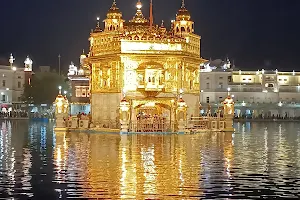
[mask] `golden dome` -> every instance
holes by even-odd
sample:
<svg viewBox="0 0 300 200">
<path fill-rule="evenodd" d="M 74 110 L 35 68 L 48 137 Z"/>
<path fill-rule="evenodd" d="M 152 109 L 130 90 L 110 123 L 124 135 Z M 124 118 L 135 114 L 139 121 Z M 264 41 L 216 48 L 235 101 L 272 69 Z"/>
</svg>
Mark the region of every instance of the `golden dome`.
<svg viewBox="0 0 300 200">
<path fill-rule="evenodd" d="M 116 4 L 116 1 L 114 0 L 112 5 L 107 14 L 107 18 L 120 18 L 122 17 L 122 13 L 119 9 Z"/>
<path fill-rule="evenodd" d="M 176 15 L 176 20 L 179 21 L 185 20 L 189 21 L 191 18 L 191 16 L 189 12 L 185 7 L 185 5 L 184 0 L 182 0 L 182 5 L 180 9 L 178 11 Z"/>
<path fill-rule="evenodd" d="M 132 20 L 128 21 L 131 23 L 144 24 L 149 22 L 149 20 L 145 18 L 141 10 L 142 6 L 142 4 L 140 0 L 139 0 L 136 5 L 137 11 L 135 15 Z"/>
</svg>

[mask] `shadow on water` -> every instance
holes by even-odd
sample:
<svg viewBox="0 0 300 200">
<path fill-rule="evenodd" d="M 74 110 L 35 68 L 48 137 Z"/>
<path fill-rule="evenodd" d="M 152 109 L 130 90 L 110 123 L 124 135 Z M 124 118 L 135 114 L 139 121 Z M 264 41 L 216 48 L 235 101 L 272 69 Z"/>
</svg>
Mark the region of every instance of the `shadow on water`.
<svg viewBox="0 0 300 200">
<path fill-rule="evenodd" d="M 221 133 L 203 133 L 196 135 L 128 135 L 106 134 L 68 133 L 53 133 L 53 124 L 43 123 L 32 123 L 21 121 L 1 121 L 0 146 L 1 151 L 0 166 L 0 198 L 31 198 L 40 199 L 45 196 L 50 199 L 65 198 L 137 199 L 206 199 L 218 199 L 222 198 L 237 199 L 276 198 L 300 198 L 300 162 L 299 158 L 300 154 L 300 125 L 293 123 L 236 123 L 235 128 L 239 134 Z"/>
</svg>

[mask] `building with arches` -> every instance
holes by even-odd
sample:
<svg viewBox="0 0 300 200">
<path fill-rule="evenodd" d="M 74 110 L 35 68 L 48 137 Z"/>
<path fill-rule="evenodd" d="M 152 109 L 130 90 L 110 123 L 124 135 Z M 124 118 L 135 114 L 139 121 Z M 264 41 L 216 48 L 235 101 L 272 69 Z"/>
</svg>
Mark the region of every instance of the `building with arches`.
<svg viewBox="0 0 300 200">
<path fill-rule="evenodd" d="M 88 54 L 83 68 L 89 71 L 90 75 L 90 98 L 92 119 L 95 124 L 101 127 L 116 128 L 119 126 L 119 105 L 121 100 L 124 96 L 130 103 L 131 122 L 135 123 L 139 115 L 163 116 L 164 120 L 171 123 L 175 118 L 175 103 L 181 92 L 188 106 L 188 116 L 193 115 L 198 109 L 199 104 L 200 80 L 199 67 L 205 60 L 201 58 L 200 51 L 200 45 L 201 37 L 194 32 L 194 23 L 189 12 L 186 8 L 184 0 L 178 11 L 175 20 L 171 20 L 171 28 L 166 28 L 163 21 L 160 26 L 153 23 L 152 0 L 150 0 L 150 5 L 149 18 L 145 17 L 142 11 L 142 4 L 140 0 L 136 3 L 136 12 L 131 20 L 125 21 L 122 17 L 122 13 L 118 7 L 115 0 L 113 0 L 112 5 L 108 11 L 103 28 L 98 17 L 96 28 L 90 33 L 90 50 Z"/>
</svg>

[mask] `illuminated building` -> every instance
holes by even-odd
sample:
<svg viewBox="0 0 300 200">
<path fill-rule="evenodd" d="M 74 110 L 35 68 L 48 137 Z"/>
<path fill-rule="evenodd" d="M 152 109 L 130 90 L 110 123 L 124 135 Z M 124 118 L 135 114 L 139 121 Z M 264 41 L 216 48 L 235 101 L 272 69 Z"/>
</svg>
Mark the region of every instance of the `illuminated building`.
<svg viewBox="0 0 300 200">
<path fill-rule="evenodd" d="M 179 91 L 183 90 L 184 94 L 183 97 L 187 103 L 188 107 L 188 115 L 192 115 L 199 99 L 199 65 L 205 60 L 200 57 L 200 36 L 194 33 L 194 23 L 183 1 L 181 7 L 177 12 L 176 19 L 171 21 L 171 27 L 168 31 L 163 22 L 160 26 L 153 24 L 152 0 L 150 6 L 150 19 L 145 18 L 142 12 L 142 4 L 139 0 L 136 5 L 136 12 L 133 18 L 127 22 L 122 18 L 122 14 L 116 4 L 116 0 L 113 3 L 107 14 L 104 24 L 104 28 L 102 31 L 99 19 L 96 28 L 92 31 L 89 39 L 90 43 L 90 51 L 88 57 L 85 61 L 91 68 L 90 85 L 92 119 L 95 124 L 112 128 L 117 127 L 119 122 L 118 109 L 123 93 L 131 105 L 131 117 L 132 121 L 140 111 L 139 109 L 150 110 L 157 114 L 165 113 L 171 118 L 173 114 L 172 111 L 173 102 L 177 100 Z"/>
<path fill-rule="evenodd" d="M 248 71 L 238 70 L 230 67 L 230 62 L 223 62 L 217 67 L 209 62 L 206 62 L 201 68 L 200 80 L 201 89 L 200 100 L 202 105 L 211 104 L 216 109 L 221 101 L 230 93 L 235 101 L 235 112 L 236 116 L 261 117 L 277 117 L 277 115 L 283 117 L 300 117 L 300 73 L 295 71 L 287 72 L 281 72 L 277 70 L 260 70 Z"/>
<path fill-rule="evenodd" d="M 15 58 L 14 58 L 12 54 L 11 54 L 9 58 L 9 63 L 0 63 L 0 95 L 1 93 L 0 99 L 1 111 L 8 112 L 6 111 L 11 111 L 13 109 L 19 109 L 24 106 L 22 103 L 22 99 L 21 99 L 24 89 L 24 85 L 26 81 L 29 81 L 32 75 L 32 61 L 28 56 L 26 59 L 24 63 L 24 67 L 18 67 L 14 65 Z"/>
<path fill-rule="evenodd" d="M 89 79 L 89 71 L 87 67 L 84 63 L 84 59 L 86 59 L 86 56 L 83 51 L 82 55 L 80 57 L 80 66 L 79 70 L 72 61 L 70 65 L 69 64 L 68 77 L 69 81 L 70 79 L 71 91 L 72 89 L 71 94 L 72 94 L 71 98 L 70 113 L 71 115 L 75 115 L 79 113 L 79 112 L 88 114 L 90 111 L 90 101 L 89 96 L 90 98 Z"/>
</svg>

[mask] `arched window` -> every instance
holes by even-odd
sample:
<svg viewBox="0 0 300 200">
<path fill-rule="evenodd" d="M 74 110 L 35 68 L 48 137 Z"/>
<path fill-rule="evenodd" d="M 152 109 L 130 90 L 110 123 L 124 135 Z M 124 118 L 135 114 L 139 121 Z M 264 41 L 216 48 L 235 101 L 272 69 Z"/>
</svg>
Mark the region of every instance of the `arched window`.
<svg viewBox="0 0 300 200">
<path fill-rule="evenodd" d="M 177 27 L 176 30 L 177 34 L 179 31 L 179 27 Z"/>
<path fill-rule="evenodd" d="M 185 27 L 181 27 L 181 32 L 185 32 Z"/>
</svg>

